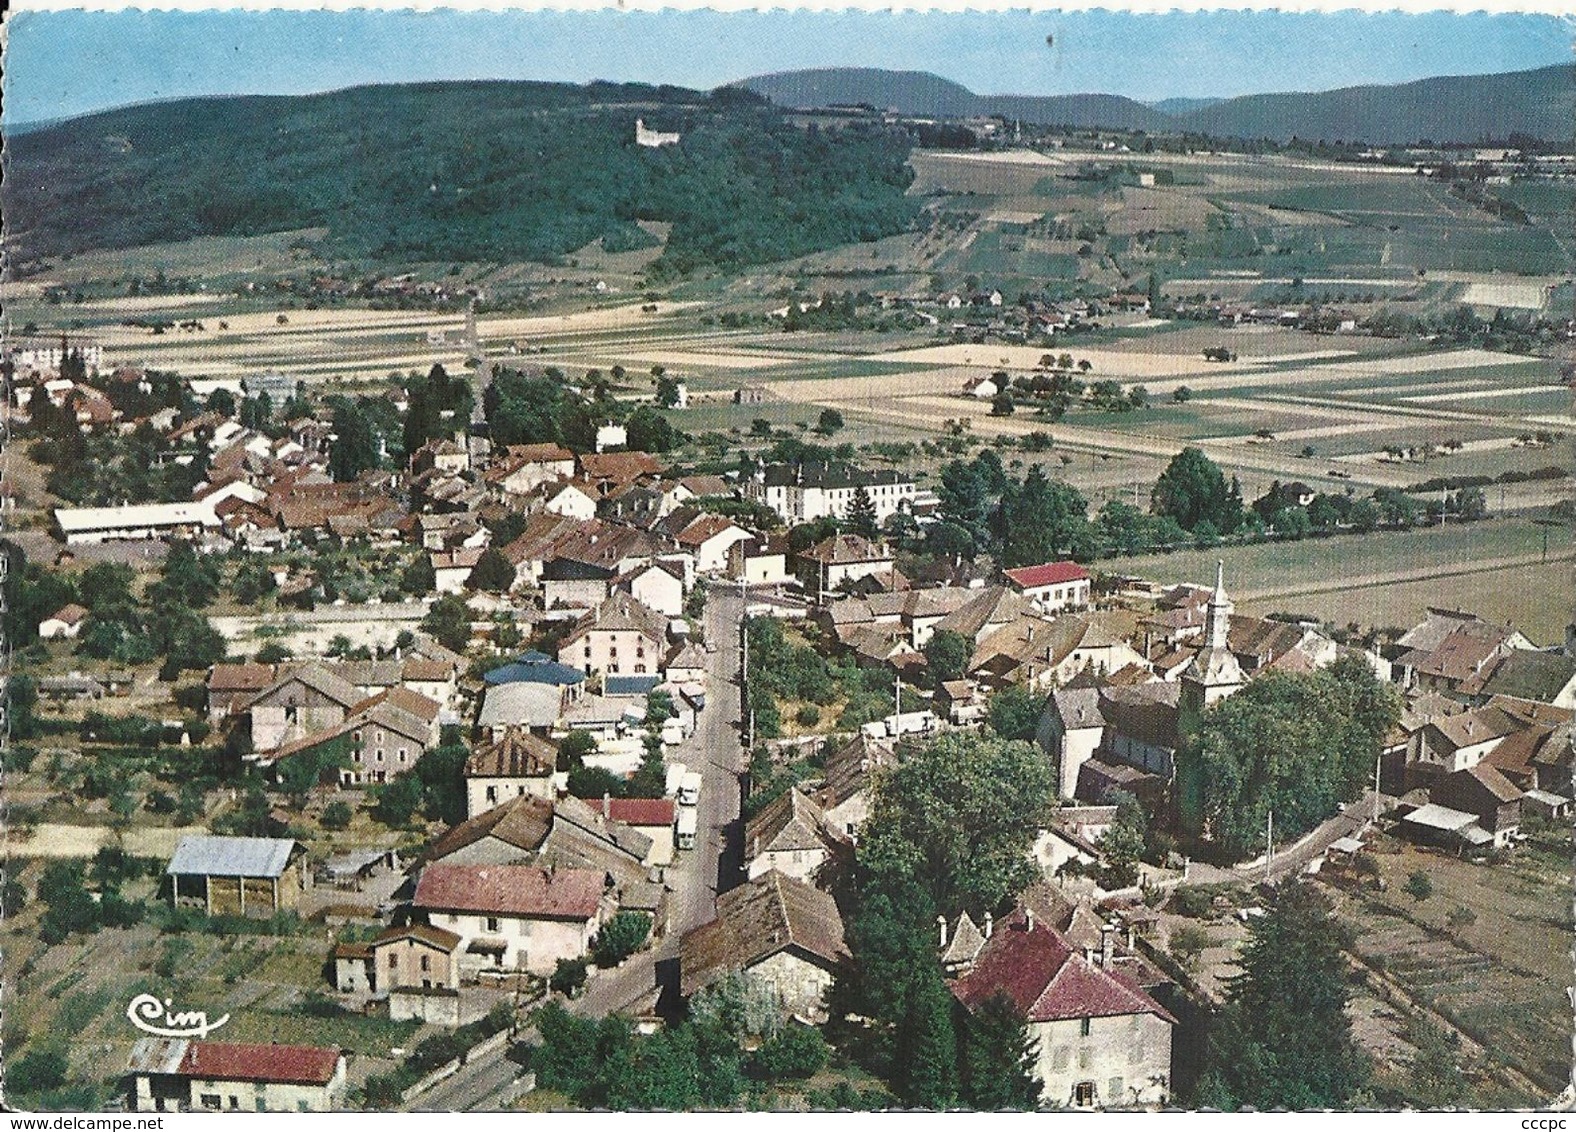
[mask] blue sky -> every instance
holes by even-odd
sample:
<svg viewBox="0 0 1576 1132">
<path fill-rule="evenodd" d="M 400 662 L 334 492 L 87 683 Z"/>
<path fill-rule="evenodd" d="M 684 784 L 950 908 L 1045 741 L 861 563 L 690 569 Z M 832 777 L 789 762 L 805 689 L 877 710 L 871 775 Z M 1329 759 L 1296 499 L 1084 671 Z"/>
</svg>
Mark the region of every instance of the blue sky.
<svg viewBox="0 0 1576 1132">
<path fill-rule="evenodd" d="M 18 12 L 11 21 L 4 77 L 4 121 L 27 122 L 81 114 L 118 105 L 197 94 L 304 93 L 366 83 L 469 78 L 515 78 L 582 82 L 596 78 L 664 82 L 704 89 L 761 72 L 837 65 L 929 70 L 982 93 L 1050 94 L 1099 91 L 1148 100 L 1289 90 L 1317 90 L 1438 75 L 1518 70 L 1571 60 L 1573 24 L 1556 16 L 1527 14 L 1217 12 L 1138 14 L 1105 11 L 917 13 L 778 11 L 731 13 L 696 11 L 463 12 L 455 11 L 78 11 Z"/>
</svg>

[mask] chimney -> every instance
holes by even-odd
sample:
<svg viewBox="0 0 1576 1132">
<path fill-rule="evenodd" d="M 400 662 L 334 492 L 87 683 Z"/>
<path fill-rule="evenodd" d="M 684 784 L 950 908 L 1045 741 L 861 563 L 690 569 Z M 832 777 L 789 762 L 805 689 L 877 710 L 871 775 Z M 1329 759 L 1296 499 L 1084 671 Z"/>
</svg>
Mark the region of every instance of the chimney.
<svg viewBox="0 0 1576 1132">
<path fill-rule="evenodd" d="M 1026 926 L 1026 930 L 1032 932 L 1034 928 L 1034 915 L 1032 909 L 1026 909 L 1025 912 Z"/>
<path fill-rule="evenodd" d="M 948 928 L 945 916 L 937 915 L 936 920 L 939 929 L 940 947 L 944 949 L 947 945 L 948 941 Z"/>
<path fill-rule="evenodd" d="M 993 914 L 987 911 L 984 918 L 984 935 L 986 939 L 990 939 L 993 932 Z"/>
<path fill-rule="evenodd" d="M 1111 923 L 1104 923 L 1101 929 L 1101 967 L 1108 970 L 1112 966 L 1115 925 Z"/>
<path fill-rule="evenodd" d="M 602 810 L 604 819 L 610 819 L 610 792 L 605 791 L 602 803 Z"/>
</svg>

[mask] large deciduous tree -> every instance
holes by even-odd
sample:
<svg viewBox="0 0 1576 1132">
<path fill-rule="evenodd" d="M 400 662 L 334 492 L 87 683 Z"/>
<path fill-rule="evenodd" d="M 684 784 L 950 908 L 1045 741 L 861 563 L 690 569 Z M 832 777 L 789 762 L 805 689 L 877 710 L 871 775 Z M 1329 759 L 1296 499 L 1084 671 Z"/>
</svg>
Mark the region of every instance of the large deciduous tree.
<svg viewBox="0 0 1576 1132">
<path fill-rule="evenodd" d="M 1309 674 L 1269 672 L 1203 712 L 1184 744 L 1179 776 L 1197 779 L 1203 833 L 1230 854 L 1239 858 L 1261 847 L 1268 814 L 1273 809 L 1276 830 L 1293 839 L 1332 815 L 1340 804 L 1354 799 L 1370 779 L 1386 735 L 1399 719 L 1399 699 L 1393 689 L 1381 683 L 1361 658 L 1346 656 L 1325 669 Z"/>
<path fill-rule="evenodd" d="M 1228 485 L 1220 469 L 1200 449 L 1188 447 L 1174 457 L 1157 481 L 1152 493 L 1152 510 L 1155 515 L 1172 517 L 1183 529 L 1191 531 L 1201 522 L 1209 521 L 1219 533 L 1231 533 L 1239 525 L 1242 507 L 1240 499 Z"/>
<path fill-rule="evenodd" d="M 1049 762 L 1031 744 L 984 735 L 950 733 L 917 748 L 881 779 L 859 848 L 860 868 L 876 878 L 912 877 L 926 890 L 937 909 L 949 912 L 965 907 L 976 916 L 994 908 L 1033 879 L 1034 869 L 1027 848 L 1044 821 L 1055 790 Z"/>
</svg>

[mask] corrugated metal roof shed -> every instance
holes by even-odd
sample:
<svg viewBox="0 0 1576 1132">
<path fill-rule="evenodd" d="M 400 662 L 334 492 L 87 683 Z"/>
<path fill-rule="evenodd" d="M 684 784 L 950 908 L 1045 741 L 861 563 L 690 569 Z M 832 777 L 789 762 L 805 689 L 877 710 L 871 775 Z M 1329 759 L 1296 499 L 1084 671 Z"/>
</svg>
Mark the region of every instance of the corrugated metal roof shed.
<svg viewBox="0 0 1576 1132">
<path fill-rule="evenodd" d="M 282 874 L 299 843 L 291 839 L 189 835 L 181 839 L 166 871 L 166 875 L 192 875 L 258 877 L 276 877 Z"/>
</svg>

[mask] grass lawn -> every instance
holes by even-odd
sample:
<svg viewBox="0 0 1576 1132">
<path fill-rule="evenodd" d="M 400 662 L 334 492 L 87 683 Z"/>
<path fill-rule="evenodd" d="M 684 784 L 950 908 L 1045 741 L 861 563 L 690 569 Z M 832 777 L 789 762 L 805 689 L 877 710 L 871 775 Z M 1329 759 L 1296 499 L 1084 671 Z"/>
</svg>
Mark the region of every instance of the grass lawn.
<svg viewBox="0 0 1576 1132">
<path fill-rule="evenodd" d="M 1217 558 L 1225 559 L 1227 587 L 1244 611 L 1290 610 L 1314 612 L 1315 596 L 1347 612 L 1335 615 L 1341 623 L 1354 618 L 1364 623 L 1393 624 L 1413 602 L 1380 603 L 1373 600 L 1377 589 L 1318 595 L 1274 596 L 1302 585 L 1323 585 L 1339 590 L 1340 584 L 1405 569 L 1439 568 L 1445 570 L 1488 559 L 1540 552 L 1543 529 L 1524 519 L 1506 519 L 1461 526 L 1340 535 L 1327 538 L 1101 560 L 1096 566 L 1105 573 L 1133 574 L 1164 582 L 1206 582 Z M 1419 595 L 1418 616 L 1426 604 L 1445 604 L 1478 609 L 1488 617 L 1488 606 L 1508 596 L 1498 576 L 1474 573 L 1459 581 L 1437 580 L 1414 583 L 1427 593 Z M 1529 622 L 1548 620 L 1537 615 L 1536 598 L 1518 605 L 1529 624 L 1516 623 L 1536 641 L 1552 639 Z M 1560 584 L 1569 579 L 1567 564 L 1554 563 L 1527 569 Z M 1568 600 L 1556 603 L 1558 620 L 1568 616 Z"/>
</svg>

